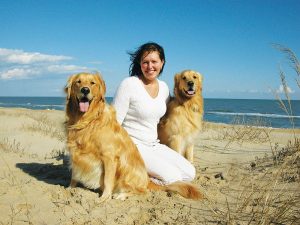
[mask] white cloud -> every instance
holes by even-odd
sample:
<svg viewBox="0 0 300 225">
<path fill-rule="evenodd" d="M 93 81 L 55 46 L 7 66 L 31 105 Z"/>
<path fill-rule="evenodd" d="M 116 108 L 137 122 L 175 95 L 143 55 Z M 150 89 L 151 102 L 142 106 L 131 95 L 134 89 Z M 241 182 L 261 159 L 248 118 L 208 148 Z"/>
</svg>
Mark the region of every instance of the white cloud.
<svg viewBox="0 0 300 225">
<path fill-rule="evenodd" d="M 20 79 L 24 79 L 30 76 L 39 74 L 41 72 L 39 71 L 34 69 L 28 68 L 13 68 L 15 69 L 10 69 L 6 71 L 2 72 L 0 72 L 0 78 L 3 79 L 13 79 L 11 78 Z"/>
<path fill-rule="evenodd" d="M 0 48 L 0 64 L 2 69 L 0 69 L 0 79 L 24 79 L 29 78 L 40 75 L 47 74 L 63 74 L 80 72 L 85 71 L 92 71 L 88 67 L 82 66 L 63 64 L 62 63 L 67 60 L 71 60 L 72 57 L 60 55 L 49 55 L 36 52 L 27 52 L 20 50 Z"/>
<path fill-rule="evenodd" d="M 92 70 L 86 67 L 73 65 L 48 65 L 50 66 L 31 67 L 27 66 L 25 67 L 21 67 L 5 70 L 7 71 L 0 71 L 0 79 L 22 79 L 31 78 L 29 77 L 45 74 L 64 74 L 68 73 L 68 74 L 81 72 L 85 71 L 87 72 Z"/>
<path fill-rule="evenodd" d="M 64 73 L 69 72 L 69 73 L 85 71 L 90 71 L 90 69 L 86 67 L 73 65 L 51 65 L 47 67 L 47 70 L 50 72 L 57 73 L 61 74 L 59 73 Z"/>
<path fill-rule="evenodd" d="M 281 94 L 287 92 L 289 94 L 291 94 L 295 92 L 295 91 L 291 89 L 291 88 L 287 86 L 286 89 L 286 91 L 283 85 L 280 85 L 278 89 L 275 91 L 279 94 Z"/>
<path fill-rule="evenodd" d="M 72 58 L 73 57 L 58 55 L 51 55 L 43 54 L 36 52 L 25 52 L 22 50 L 0 48 L 0 62 L 18 64 L 22 64 L 43 63 L 50 63 L 62 61 L 67 60 L 71 60 Z"/>
</svg>

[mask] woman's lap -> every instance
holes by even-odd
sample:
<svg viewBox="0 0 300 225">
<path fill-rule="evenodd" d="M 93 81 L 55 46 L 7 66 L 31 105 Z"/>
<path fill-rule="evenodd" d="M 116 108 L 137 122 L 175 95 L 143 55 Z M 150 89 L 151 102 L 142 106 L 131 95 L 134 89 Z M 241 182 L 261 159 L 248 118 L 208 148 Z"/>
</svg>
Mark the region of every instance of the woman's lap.
<svg viewBox="0 0 300 225">
<path fill-rule="evenodd" d="M 167 184 L 172 183 L 178 181 L 190 181 L 194 179 L 195 175 L 195 169 L 193 165 L 187 160 L 175 151 L 164 145 L 158 143 L 153 146 L 144 145 L 139 143 L 137 146 L 146 166 L 146 168 L 150 176 L 160 180 L 155 183 L 163 184 Z"/>
</svg>

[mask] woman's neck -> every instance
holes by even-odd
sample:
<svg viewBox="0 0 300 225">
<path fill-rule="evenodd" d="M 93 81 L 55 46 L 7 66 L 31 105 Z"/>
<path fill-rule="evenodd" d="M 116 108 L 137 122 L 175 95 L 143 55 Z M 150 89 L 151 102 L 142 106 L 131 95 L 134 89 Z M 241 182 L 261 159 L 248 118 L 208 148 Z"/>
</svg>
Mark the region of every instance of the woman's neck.
<svg viewBox="0 0 300 225">
<path fill-rule="evenodd" d="M 157 97 L 159 90 L 158 80 L 156 78 L 153 80 L 147 80 L 143 77 L 144 78 L 140 77 L 139 78 L 141 81 L 145 89 L 152 98 L 153 98 Z"/>
<path fill-rule="evenodd" d="M 153 79 L 154 80 L 149 80 L 147 79 L 143 76 L 139 76 L 138 78 L 142 81 L 145 86 L 150 86 L 158 84 L 157 83 L 157 78 Z"/>
</svg>

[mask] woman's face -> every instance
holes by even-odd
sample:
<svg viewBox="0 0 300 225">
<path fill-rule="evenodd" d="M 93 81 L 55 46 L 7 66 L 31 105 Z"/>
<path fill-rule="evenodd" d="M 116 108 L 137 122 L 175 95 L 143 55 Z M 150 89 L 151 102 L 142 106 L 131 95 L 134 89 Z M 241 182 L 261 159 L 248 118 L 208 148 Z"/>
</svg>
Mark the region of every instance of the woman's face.
<svg viewBox="0 0 300 225">
<path fill-rule="evenodd" d="M 151 81 L 155 80 L 158 76 L 163 66 L 164 62 L 164 61 L 160 59 L 159 53 L 157 51 L 154 51 L 150 52 L 145 52 L 142 57 L 140 64 L 141 68 L 141 70 L 146 80 Z"/>
</svg>

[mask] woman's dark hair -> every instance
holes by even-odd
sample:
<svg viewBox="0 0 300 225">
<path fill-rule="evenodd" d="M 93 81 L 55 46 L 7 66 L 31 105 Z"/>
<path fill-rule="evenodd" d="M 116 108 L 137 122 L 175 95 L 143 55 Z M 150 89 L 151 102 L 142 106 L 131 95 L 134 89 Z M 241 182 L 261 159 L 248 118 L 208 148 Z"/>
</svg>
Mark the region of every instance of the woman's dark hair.
<svg viewBox="0 0 300 225">
<path fill-rule="evenodd" d="M 164 63 L 161 70 L 159 74 L 160 74 L 164 71 L 163 70 L 165 64 L 165 56 L 163 47 L 162 47 L 156 43 L 152 42 L 149 42 L 142 45 L 134 52 L 128 52 L 129 56 L 130 54 L 130 59 L 131 63 L 129 68 L 129 72 L 130 76 L 138 76 L 142 75 L 141 67 L 140 64 L 142 57 L 143 56 L 145 52 L 151 53 L 152 52 L 157 51 L 161 60 L 164 61 Z"/>
</svg>

